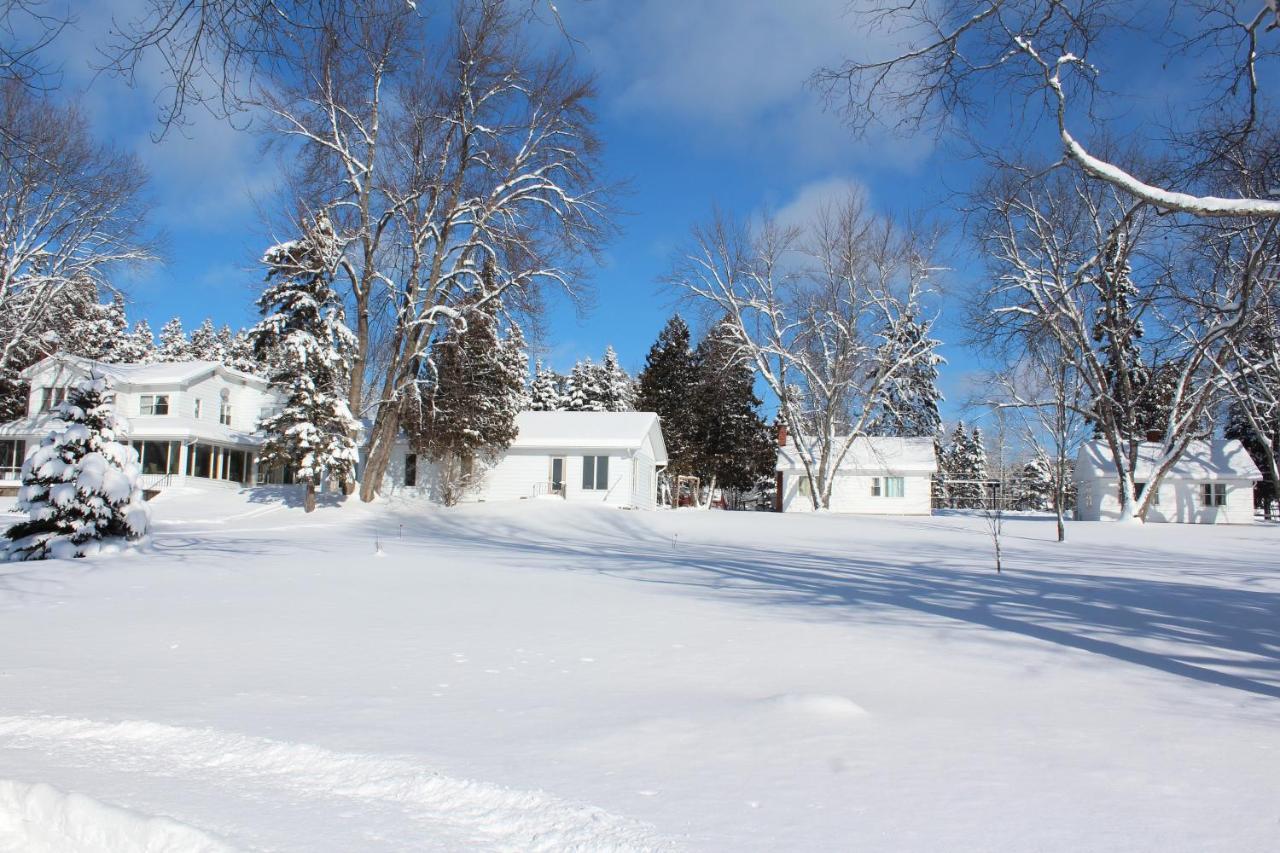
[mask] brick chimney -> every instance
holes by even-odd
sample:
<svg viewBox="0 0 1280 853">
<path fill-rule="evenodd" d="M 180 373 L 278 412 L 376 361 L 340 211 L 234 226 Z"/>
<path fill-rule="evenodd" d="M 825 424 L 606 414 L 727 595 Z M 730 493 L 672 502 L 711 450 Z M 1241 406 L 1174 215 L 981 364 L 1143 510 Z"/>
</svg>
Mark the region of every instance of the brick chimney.
<svg viewBox="0 0 1280 853">
<path fill-rule="evenodd" d="M 779 421 L 777 425 L 777 439 L 779 447 L 784 447 L 787 445 L 788 435 L 786 424 L 783 422 Z"/>
</svg>

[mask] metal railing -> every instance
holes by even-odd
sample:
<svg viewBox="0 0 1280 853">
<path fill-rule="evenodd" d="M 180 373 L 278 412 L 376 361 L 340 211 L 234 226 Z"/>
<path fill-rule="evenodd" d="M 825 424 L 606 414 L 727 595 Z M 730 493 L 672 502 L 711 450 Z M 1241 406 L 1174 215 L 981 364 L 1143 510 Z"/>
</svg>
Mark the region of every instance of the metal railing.
<svg viewBox="0 0 1280 853">
<path fill-rule="evenodd" d="M 533 497 L 550 496 L 554 495 L 563 498 L 565 497 L 565 488 L 563 482 L 557 485 L 548 481 L 535 483 L 532 490 Z"/>
<path fill-rule="evenodd" d="M 156 475 L 145 475 L 140 478 L 140 485 L 143 492 L 154 492 L 162 490 L 169 487 L 173 484 L 173 474 L 158 474 Z"/>
</svg>

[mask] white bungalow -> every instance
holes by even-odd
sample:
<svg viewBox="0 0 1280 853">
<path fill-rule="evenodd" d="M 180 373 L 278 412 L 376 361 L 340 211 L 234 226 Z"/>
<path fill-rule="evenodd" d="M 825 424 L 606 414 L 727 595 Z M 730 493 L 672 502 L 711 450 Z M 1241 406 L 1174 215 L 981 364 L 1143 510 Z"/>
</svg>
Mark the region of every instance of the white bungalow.
<svg viewBox="0 0 1280 853">
<path fill-rule="evenodd" d="M 1263 477 L 1240 441 L 1194 441 L 1162 479 L 1146 517 L 1147 521 L 1209 524 L 1230 523 L 1252 523 L 1254 519 L 1253 486 Z M 1120 514 L 1119 487 L 1115 464 L 1105 441 L 1091 441 L 1082 446 L 1075 463 L 1074 478 L 1077 491 L 1076 518 L 1082 520 L 1117 520 Z M 1139 494 L 1145 489 L 1161 451 L 1160 444 L 1141 443 L 1134 477 Z"/>
<path fill-rule="evenodd" d="M 516 418 L 517 436 L 510 447 L 490 463 L 462 460 L 471 484 L 459 500 L 466 502 L 502 501 L 555 495 L 567 501 L 602 503 L 618 507 L 652 509 L 657 506 L 657 472 L 667 464 L 667 453 L 657 414 L 641 412 L 521 412 Z M 439 499 L 441 488 L 439 467 L 417 456 L 402 439 L 395 452 L 384 479 L 384 495 L 407 490 Z"/>
<path fill-rule="evenodd" d="M 184 362 L 149 364 L 108 364 L 67 356 L 51 356 L 26 369 L 21 375 L 31 386 L 27 416 L 0 426 L 0 487 L 12 489 L 20 478 L 22 462 L 51 429 L 57 405 L 65 399 L 69 385 L 92 374 L 112 379 L 118 413 L 127 421 L 128 437 L 140 454 L 146 490 L 158 489 L 189 480 L 251 485 L 257 476 L 256 454 L 261 442 L 255 431 L 259 417 L 277 403 L 266 382 L 258 377 L 232 370 L 214 362 Z"/>
<path fill-rule="evenodd" d="M 869 436 L 856 438 L 834 476 L 829 510 L 835 512 L 868 514 L 929 515 L 931 511 L 931 485 L 937 466 L 933 440 L 929 438 L 907 438 Z M 810 484 L 796 448 L 784 429 L 779 429 L 779 444 L 775 475 L 775 510 L 783 512 L 806 512 L 814 509 Z"/>
</svg>

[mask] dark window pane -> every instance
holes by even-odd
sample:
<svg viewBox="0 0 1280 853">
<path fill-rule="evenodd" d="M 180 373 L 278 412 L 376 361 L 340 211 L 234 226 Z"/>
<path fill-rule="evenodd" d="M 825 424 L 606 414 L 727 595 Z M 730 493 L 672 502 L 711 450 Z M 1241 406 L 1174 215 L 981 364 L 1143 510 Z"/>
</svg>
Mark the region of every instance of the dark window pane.
<svg viewBox="0 0 1280 853">
<path fill-rule="evenodd" d="M 605 456 L 596 457 L 596 490 L 606 490 L 608 487 L 608 467 L 609 457 Z"/>
<path fill-rule="evenodd" d="M 410 453 L 405 455 L 404 476 L 404 485 L 408 487 L 416 486 L 416 479 L 417 469 L 416 454 Z"/>
<path fill-rule="evenodd" d="M 583 465 L 582 488 L 586 491 L 594 488 L 595 457 L 586 455 L 583 459 Z"/>
</svg>

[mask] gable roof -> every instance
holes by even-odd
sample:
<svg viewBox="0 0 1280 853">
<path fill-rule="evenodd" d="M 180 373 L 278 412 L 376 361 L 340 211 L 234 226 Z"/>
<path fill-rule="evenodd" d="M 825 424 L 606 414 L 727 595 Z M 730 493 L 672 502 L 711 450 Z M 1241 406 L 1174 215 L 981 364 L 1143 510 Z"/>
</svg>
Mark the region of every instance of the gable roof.
<svg viewBox="0 0 1280 853">
<path fill-rule="evenodd" d="M 111 379 L 115 385 L 137 386 L 154 385 L 185 385 L 214 374 L 261 387 L 267 387 L 266 381 L 260 377 L 226 367 L 219 362 L 205 361 L 194 361 L 155 363 L 108 363 L 67 355 L 54 355 L 43 359 L 22 372 L 23 378 L 29 378 L 47 367 L 50 362 L 63 365 L 83 373 L 93 372 Z"/>
<path fill-rule="evenodd" d="M 617 449 L 632 450 L 641 448 L 647 438 L 651 438 L 656 460 L 660 464 L 665 464 L 667 460 L 665 444 L 661 432 L 658 414 L 650 412 L 604 412 L 524 411 L 516 416 L 517 436 L 510 447 L 517 449 L 544 448 L 577 449 Z"/>
<path fill-rule="evenodd" d="M 1192 441 L 1164 477 L 1199 480 L 1210 479 L 1237 479 L 1260 480 L 1263 476 L 1241 443 L 1236 440 L 1215 441 Z M 1117 475 L 1109 447 L 1105 441 L 1093 440 L 1082 445 L 1075 461 L 1075 479 L 1114 479 Z M 1144 442 L 1138 445 L 1138 460 L 1135 469 L 1135 479 L 1142 481 L 1150 477 L 1164 446 L 1158 443 Z"/>
<path fill-rule="evenodd" d="M 937 471 L 937 462 L 933 438 L 920 438 L 877 436 L 860 436 L 854 439 L 838 470 L 845 473 L 864 472 L 870 473 L 893 472 L 931 474 Z M 800 471 L 805 470 L 794 442 L 789 440 L 786 445 L 778 448 L 776 471 Z M 844 439 L 838 439 L 835 447 L 842 447 Z"/>
</svg>

